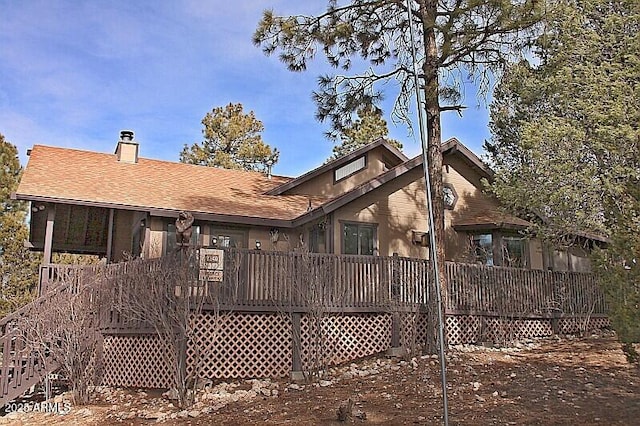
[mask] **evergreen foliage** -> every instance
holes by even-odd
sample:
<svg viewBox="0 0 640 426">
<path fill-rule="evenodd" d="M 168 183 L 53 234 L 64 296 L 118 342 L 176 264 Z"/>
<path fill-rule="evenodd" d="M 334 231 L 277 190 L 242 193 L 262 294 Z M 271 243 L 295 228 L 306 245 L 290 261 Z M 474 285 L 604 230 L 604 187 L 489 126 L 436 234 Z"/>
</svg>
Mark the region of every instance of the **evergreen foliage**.
<svg viewBox="0 0 640 426">
<path fill-rule="evenodd" d="M 351 124 L 352 114 L 360 108 L 378 106 L 383 97 L 381 89 L 391 87 L 394 80 L 398 89 L 392 113 L 393 119 L 410 125 L 410 111 L 416 90 L 421 91 L 423 104 L 418 106 L 426 112 L 427 164 L 433 198 L 434 234 L 441 281 L 438 285 L 445 301 L 446 295 L 444 264 L 444 207 L 442 185 L 442 165 L 440 113 L 450 110 L 462 111 L 460 87 L 469 79 L 479 84 L 482 92 L 486 93 L 492 71 L 499 70 L 512 55 L 528 44 L 530 35 L 544 10 L 544 0 L 408 0 L 353 0 L 340 5 L 337 0 L 329 0 L 326 12 L 313 16 L 279 16 L 270 10 L 265 11 L 252 39 L 267 55 L 279 51 L 279 59 L 292 71 L 304 71 L 318 53 L 323 54 L 333 68 L 348 72 L 367 62 L 370 67 L 350 75 L 320 76 L 318 90 L 313 93 L 319 121 L 330 121 L 332 135 L 337 136 Z M 435 352 L 435 342 L 429 341 L 427 350 Z M 416 35 L 415 43 L 411 42 L 410 25 Z M 434 326 L 436 309 L 430 309 Z"/>
<path fill-rule="evenodd" d="M 623 343 L 640 339 L 640 306 L 638 302 L 640 247 L 640 72 L 640 2 L 633 0 L 556 0 L 552 13 L 545 22 L 546 32 L 537 40 L 537 54 L 533 62 L 523 61 L 510 67 L 498 88 L 491 109 L 492 140 L 485 145 L 497 175 L 492 189 L 502 202 L 513 210 L 540 218 L 538 233 L 556 242 L 570 244 L 566 237 L 588 231 L 608 236 L 610 240 L 608 251 L 597 253 L 595 265 L 610 299 L 611 319 Z"/>
<path fill-rule="evenodd" d="M 29 233 L 25 223 L 26 207 L 25 203 L 10 199 L 10 194 L 17 189 L 22 169 L 20 165 L 16 147 L 10 143 L 0 133 L 0 158 L 2 166 L 0 170 L 0 311 L 0 318 L 32 300 L 36 288 L 38 276 L 39 257 L 24 247 L 24 241 L 28 241 Z"/>
<path fill-rule="evenodd" d="M 224 107 L 216 107 L 202 119 L 204 140 L 191 146 L 185 145 L 180 155 L 180 162 L 229 169 L 264 171 L 277 162 L 279 154 L 277 149 L 273 149 L 263 141 L 261 134 L 264 129 L 263 123 L 255 117 L 254 112 L 244 113 L 242 103 L 233 104 L 231 103 Z"/>
<path fill-rule="evenodd" d="M 386 121 L 382 115 L 382 111 L 372 107 L 362 107 L 357 110 L 358 119 L 348 126 L 343 129 L 340 136 L 341 144 L 337 145 L 333 148 L 333 154 L 328 160 L 332 160 L 348 154 L 353 151 L 374 141 L 379 138 L 386 138 L 389 132 Z M 399 141 L 387 138 L 386 140 L 393 146 L 401 150 L 403 146 Z"/>
</svg>

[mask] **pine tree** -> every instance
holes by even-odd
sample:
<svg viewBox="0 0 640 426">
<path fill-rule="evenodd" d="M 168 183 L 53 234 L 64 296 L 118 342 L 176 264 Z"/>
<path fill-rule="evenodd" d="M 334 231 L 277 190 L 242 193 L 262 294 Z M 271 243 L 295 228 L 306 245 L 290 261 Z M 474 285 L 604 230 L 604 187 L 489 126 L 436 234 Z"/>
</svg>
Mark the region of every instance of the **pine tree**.
<svg viewBox="0 0 640 426">
<path fill-rule="evenodd" d="M 263 123 L 256 118 L 253 110 L 244 115 L 242 103 L 234 104 L 230 103 L 225 107 L 216 107 L 202 119 L 204 140 L 191 146 L 185 145 L 180 155 L 180 161 L 186 163 L 231 169 L 263 171 L 272 166 L 277 162 L 279 154 L 277 150 L 272 148 L 262 140 L 261 134 L 264 129 Z"/>
<path fill-rule="evenodd" d="M 547 30 L 537 43 L 537 60 L 534 65 L 524 61 L 512 67 L 501 82 L 491 109 L 492 140 L 486 144 L 496 175 L 493 190 L 503 203 L 514 210 L 543 218 L 537 233 L 568 244 L 566 237 L 584 231 L 598 232 L 611 238 L 607 251 L 596 252 L 595 267 L 610 301 L 610 318 L 627 350 L 633 349 L 629 344 L 640 340 L 640 240 L 640 57 L 640 3 L 634 0 L 558 0 L 553 18 L 545 22 Z"/>
<path fill-rule="evenodd" d="M 0 316 L 3 316 L 28 302 L 32 299 L 37 285 L 39 257 L 24 247 L 24 243 L 29 237 L 27 227 L 25 223 L 26 207 L 24 203 L 10 199 L 10 194 L 16 190 L 22 170 L 15 146 L 5 140 L 4 136 L 0 133 L 0 158 L 2 166 L 0 170 L 0 310 Z"/>
<path fill-rule="evenodd" d="M 254 34 L 254 41 L 267 55 L 279 51 L 279 57 L 291 71 L 304 71 L 319 51 L 326 57 L 330 65 L 346 72 L 367 60 L 369 68 L 353 75 L 323 76 L 319 78 L 319 90 L 313 93 L 319 121 L 329 120 L 335 136 L 350 124 L 351 116 L 358 108 L 378 105 L 383 97 L 380 87 L 390 88 L 389 82 L 395 80 L 398 91 L 392 114 L 395 119 L 409 124 L 411 107 L 416 89 L 421 92 L 422 105 L 417 106 L 426 112 L 427 165 L 433 202 L 432 208 L 435 221 L 435 239 L 442 300 L 446 300 L 446 281 L 444 267 L 444 205 L 442 183 L 442 165 L 440 113 L 447 111 L 462 111 L 460 87 L 470 78 L 480 84 L 482 92 L 486 93 L 492 71 L 500 69 L 512 55 L 529 42 L 529 34 L 536 26 L 544 9 L 545 0 L 497 0 L 483 1 L 461 0 L 353 0 L 340 6 L 336 0 L 330 0 L 326 11 L 316 16 L 278 16 L 272 11 L 265 11 Z M 435 352 L 437 345 L 433 339 L 427 343 L 429 351 Z M 438 311 L 431 306 L 431 324 L 437 324 L 434 314 Z M 412 45 L 410 27 L 418 40 Z"/>
<path fill-rule="evenodd" d="M 333 154 L 328 160 L 336 159 L 372 142 L 379 138 L 386 138 L 389 132 L 386 120 L 382 117 L 382 111 L 371 107 L 362 107 L 357 110 L 358 119 L 343 129 L 340 136 L 341 144 L 333 147 Z M 393 139 L 387 139 L 390 144 L 401 150 L 403 145 L 398 141 Z"/>
</svg>

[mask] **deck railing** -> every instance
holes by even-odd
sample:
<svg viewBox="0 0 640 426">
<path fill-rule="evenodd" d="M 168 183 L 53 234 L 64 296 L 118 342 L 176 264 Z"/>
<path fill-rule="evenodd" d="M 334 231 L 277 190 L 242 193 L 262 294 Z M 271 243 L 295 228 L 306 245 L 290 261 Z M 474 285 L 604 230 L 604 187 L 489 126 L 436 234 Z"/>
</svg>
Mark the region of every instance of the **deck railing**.
<svg viewBox="0 0 640 426">
<path fill-rule="evenodd" d="M 205 296 L 205 306 L 244 311 L 272 311 L 286 308 L 303 311 L 315 306 L 320 306 L 330 311 L 376 311 L 425 306 L 434 290 L 430 264 L 428 260 L 399 257 L 341 255 L 233 249 L 224 249 L 221 281 L 194 284 Z M 575 314 L 579 313 L 606 314 L 606 302 L 593 274 L 519 269 L 446 262 L 447 285 L 446 310 L 451 313 L 483 313 L 493 315 L 523 314 L 536 315 Z M 163 259 L 133 261 L 119 264 L 85 267 L 58 265 L 44 266 L 42 275 L 48 280 L 42 289 L 52 289 L 64 282 L 73 287 L 87 277 L 99 274 L 113 282 L 121 275 L 146 273 L 163 267 Z M 193 261 L 191 267 L 199 267 Z"/>
</svg>

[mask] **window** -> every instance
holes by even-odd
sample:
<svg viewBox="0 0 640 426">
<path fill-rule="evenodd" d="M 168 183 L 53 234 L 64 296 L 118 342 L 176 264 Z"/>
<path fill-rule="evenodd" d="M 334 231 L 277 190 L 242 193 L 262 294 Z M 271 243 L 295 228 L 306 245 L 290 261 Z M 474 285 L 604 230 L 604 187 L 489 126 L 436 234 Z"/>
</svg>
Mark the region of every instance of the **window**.
<svg viewBox="0 0 640 426">
<path fill-rule="evenodd" d="M 376 234 L 376 225 L 372 224 L 354 223 L 344 223 L 343 225 L 342 254 L 373 255 L 375 250 Z"/>
<path fill-rule="evenodd" d="M 176 230 L 175 223 L 168 223 L 166 230 L 166 238 L 164 246 L 164 252 L 165 254 L 174 252 L 178 249 L 176 241 Z M 192 227 L 192 232 L 190 244 L 192 248 L 200 245 L 200 226 L 195 224 Z"/>
<path fill-rule="evenodd" d="M 210 231 L 211 238 L 215 237 L 217 241 L 217 247 L 228 248 L 247 248 L 247 237 L 246 232 L 241 230 L 225 229 L 218 229 L 212 228 Z M 211 244 L 211 241 L 208 242 Z"/>
<path fill-rule="evenodd" d="M 472 236 L 472 247 L 476 262 L 481 263 L 485 265 L 492 266 L 494 265 L 493 252 L 493 241 L 492 234 L 478 234 Z"/>
<path fill-rule="evenodd" d="M 520 268 L 524 268 L 527 266 L 526 261 L 526 243 L 524 238 L 512 236 L 504 236 L 502 239 L 502 253 L 503 261 L 502 266 Z"/>
<path fill-rule="evenodd" d="M 350 176 L 366 167 L 366 156 L 362 156 L 334 170 L 334 181 L 337 182 Z"/>
<path fill-rule="evenodd" d="M 309 232 L 309 248 L 310 252 L 315 253 L 326 253 L 325 232 L 325 227 L 319 224 L 315 224 Z"/>
<path fill-rule="evenodd" d="M 493 233 L 471 234 L 472 257 L 475 262 L 490 266 L 500 266 L 518 268 L 528 268 L 527 239 L 518 235 L 504 235 L 498 231 Z"/>
</svg>

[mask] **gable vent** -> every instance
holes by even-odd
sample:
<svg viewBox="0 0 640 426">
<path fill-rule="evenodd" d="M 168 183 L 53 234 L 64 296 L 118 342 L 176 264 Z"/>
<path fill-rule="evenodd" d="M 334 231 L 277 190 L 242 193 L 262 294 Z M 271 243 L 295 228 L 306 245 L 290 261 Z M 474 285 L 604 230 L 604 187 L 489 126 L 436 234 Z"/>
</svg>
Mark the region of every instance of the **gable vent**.
<svg viewBox="0 0 640 426">
<path fill-rule="evenodd" d="M 334 174 L 334 180 L 338 181 L 347 177 L 365 168 L 366 164 L 366 156 L 362 156 L 341 167 L 335 169 Z"/>
</svg>

